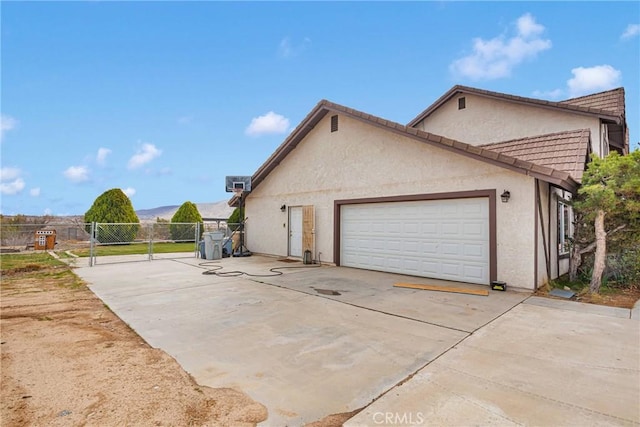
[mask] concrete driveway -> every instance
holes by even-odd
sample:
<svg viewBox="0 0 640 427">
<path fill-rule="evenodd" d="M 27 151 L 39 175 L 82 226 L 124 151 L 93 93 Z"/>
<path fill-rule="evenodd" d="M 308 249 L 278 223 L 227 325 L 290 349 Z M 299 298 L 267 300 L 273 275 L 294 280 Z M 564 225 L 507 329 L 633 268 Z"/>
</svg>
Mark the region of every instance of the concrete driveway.
<svg viewBox="0 0 640 427">
<path fill-rule="evenodd" d="M 170 354 L 201 384 L 213 387 L 234 387 L 267 406 L 269 414 L 264 426 L 302 425 L 332 414 L 366 408 L 346 425 L 380 425 L 543 424 L 548 420 L 572 421 L 568 414 L 578 413 L 575 424 L 596 413 L 598 423 L 638 423 L 639 379 L 638 322 L 627 319 L 542 306 L 546 302 L 521 304 L 530 295 L 516 292 L 491 292 L 489 297 L 395 288 L 394 282 L 441 283 L 432 280 L 329 266 L 305 267 L 271 258 L 255 256 L 246 258 L 229 258 L 205 265 L 198 259 L 159 260 L 80 267 L 75 271 L 106 304 L 150 344 Z M 617 398 L 618 404 L 593 406 L 583 399 L 593 385 L 593 393 L 599 395 L 603 377 L 613 379 L 601 401 Z M 544 405 L 561 414 L 544 418 L 529 405 Z M 223 266 L 222 272 L 241 271 L 259 276 L 202 274 Z M 576 383 L 578 394 L 566 397 L 567 383 Z M 592 342 L 603 332 L 608 340 Z M 281 275 L 268 271 L 279 266 Z M 501 410 L 504 403 L 511 405 L 507 412 Z"/>
</svg>

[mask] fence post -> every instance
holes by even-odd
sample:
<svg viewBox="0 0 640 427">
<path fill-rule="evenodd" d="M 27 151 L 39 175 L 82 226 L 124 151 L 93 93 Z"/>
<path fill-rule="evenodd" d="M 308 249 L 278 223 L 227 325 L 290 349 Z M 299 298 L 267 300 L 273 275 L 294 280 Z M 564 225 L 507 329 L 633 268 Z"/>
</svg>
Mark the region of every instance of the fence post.
<svg viewBox="0 0 640 427">
<path fill-rule="evenodd" d="M 94 253 L 94 244 L 95 238 L 94 240 L 95 232 L 95 222 L 91 222 L 90 233 L 90 250 L 89 265 L 91 268 L 94 264 L 94 259 L 93 261 Z"/>
<path fill-rule="evenodd" d="M 200 223 L 198 222 L 196 222 L 195 233 L 194 239 L 195 243 L 195 250 L 194 254 L 197 259 L 198 256 L 199 248 L 200 244 L 199 240 L 200 232 Z"/>
<path fill-rule="evenodd" d="M 148 259 L 150 262 L 153 258 L 153 223 L 147 225 L 148 232 L 149 236 L 149 244 L 148 255 Z"/>
</svg>

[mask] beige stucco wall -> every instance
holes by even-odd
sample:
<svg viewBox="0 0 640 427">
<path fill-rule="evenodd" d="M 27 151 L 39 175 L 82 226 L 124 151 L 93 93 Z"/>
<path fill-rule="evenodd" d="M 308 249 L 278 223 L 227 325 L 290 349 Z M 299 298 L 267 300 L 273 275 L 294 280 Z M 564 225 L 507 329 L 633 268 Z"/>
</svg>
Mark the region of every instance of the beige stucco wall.
<svg viewBox="0 0 640 427">
<path fill-rule="evenodd" d="M 525 175 L 446 151 L 344 116 L 339 116 L 339 131 L 330 133 L 329 113 L 305 138 L 266 178 L 246 199 L 247 231 L 247 247 L 251 252 L 286 256 L 288 248 L 288 214 L 281 212 L 280 205 L 294 206 L 313 205 L 315 209 L 316 254 L 324 262 L 333 262 L 334 200 L 347 199 L 493 189 L 497 192 L 496 214 L 497 218 L 497 278 L 514 287 L 533 289 L 535 240 L 534 213 L 534 179 Z M 511 192 L 511 199 L 508 204 L 500 202 L 499 196 L 505 188 Z"/>
<path fill-rule="evenodd" d="M 471 94 L 464 94 L 466 101 L 466 108 L 458 111 L 458 98 L 462 96 L 453 97 L 415 127 L 425 131 L 474 145 L 478 145 L 570 130 L 587 128 L 591 130 L 592 150 L 599 155 L 601 151 L 601 132 L 599 119 L 595 117 L 564 112 L 556 110 L 497 100 Z"/>
</svg>

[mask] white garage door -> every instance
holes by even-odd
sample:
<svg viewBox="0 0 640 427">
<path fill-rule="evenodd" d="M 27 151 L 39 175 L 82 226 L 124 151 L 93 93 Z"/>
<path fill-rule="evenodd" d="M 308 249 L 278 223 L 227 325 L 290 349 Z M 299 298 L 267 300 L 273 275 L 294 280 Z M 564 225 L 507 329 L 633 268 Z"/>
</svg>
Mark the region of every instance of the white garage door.
<svg viewBox="0 0 640 427">
<path fill-rule="evenodd" d="M 489 284 L 489 215 L 488 198 L 461 199 L 341 205 L 341 265 L 352 267 L 472 283 Z"/>
</svg>

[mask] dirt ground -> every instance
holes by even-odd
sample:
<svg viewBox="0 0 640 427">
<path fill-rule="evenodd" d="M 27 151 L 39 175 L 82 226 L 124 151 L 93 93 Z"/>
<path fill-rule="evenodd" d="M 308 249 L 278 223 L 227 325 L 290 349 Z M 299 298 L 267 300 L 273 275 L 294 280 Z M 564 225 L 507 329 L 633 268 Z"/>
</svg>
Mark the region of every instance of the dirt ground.
<svg viewBox="0 0 640 427">
<path fill-rule="evenodd" d="M 627 289 L 622 289 L 615 293 L 607 293 L 597 294 L 581 293 L 573 297 L 573 300 L 578 302 L 585 303 L 631 309 L 640 298 L 640 287 L 634 286 Z M 558 297 L 548 296 L 548 289 L 542 288 L 536 292 L 536 296 L 542 296 L 554 299 L 564 299 Z"/>
<path fill-rule="evenodd" d="M 2 271 L 0 286 L 0 343 L 1 365 L 0 400 L 0 426 L 5 427 L 38 426 L 227 426 L 235 427 L 252 426 L 267 419 L 267 409 L 240 391 L 226 388 L 216 389 L 200 385 L 171 357 L 161 350 L 152 348 L 110 310 L 65 266 L 30 266 Z M 306 427 L 337 427 L 356 414 L 358 410 L 348 413 L 332 414 Z"/>
<path fill-rule="evenodd" d="M 56 283 L 54 270 L 50 283 L 40 277 L 36 280 L 27 278 L 20 271 L 3 273 L 0 295 L 1 359 L 1 413 L 0 424 L 4 427 L 31 426 L 111 426 L 119 425 L 144 426 L 251 426 L 267 418 L 266 408 L 239 391 L 229 389 L 214 389 L 197 385 L 175 360 L 162 351 L 151 347 L 116 316 L 85 286 L 62 287 Z"/>
</svg>

